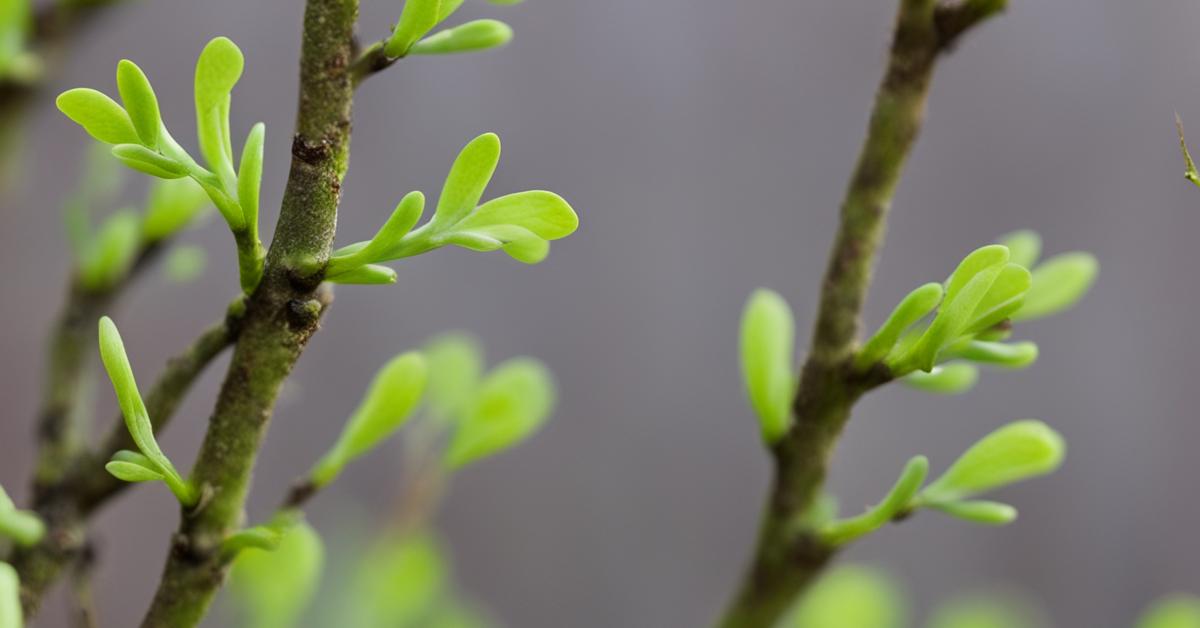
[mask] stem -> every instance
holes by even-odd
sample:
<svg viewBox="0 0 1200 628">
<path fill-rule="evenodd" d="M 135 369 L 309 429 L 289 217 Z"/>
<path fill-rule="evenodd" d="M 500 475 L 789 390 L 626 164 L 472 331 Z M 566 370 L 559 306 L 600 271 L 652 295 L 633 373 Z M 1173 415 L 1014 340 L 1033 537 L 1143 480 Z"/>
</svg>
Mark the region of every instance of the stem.
<svg viewBox="0 0 1200 628">
<path fill-rule="evenodd" d="M 861 375 L 853 367 L 862 308 L 869 289 L 877 252 L 884 238 L 886 220 L 896 185 L 921 127 L 937 57 L 951 48 L 961 34 L 1004 8 L 1004 0 L 972 0 L 952 5 L 939 5 L 936 0 L 901 0 L 886 71 L 877 93 L 864 144 L 843 201 L 839 225 L 825 275 L 809 356 L 803 368 L 794 405 L 794 426 L 774 448 L 775 476 L 761 520 L 758 543 L 746 576 L 721 625 L 727 628 L 768 628 L 776 625 L 837 552 L 804 518 L 823 488 L 829 459 L 856 402 L 867 391 L 891 379 L 883 366 Z"/>
<path fill-rule="evenodd" d="M 348 159 L 353 86 L 348 70 L 353 55 L 353 32 L 358 6 L 357 0 L 309 0 L 306 5 L 301 58 L 300 98 L 291 169 L 275 237 L 267 257 L 263 280 L 249 299 L 241 333 L 191 478 L 206 496 L 195 510 L 184 511 L 158 589 L 142 625 L 146 627 L 190 627 L 199 623 L 228 572 L 220 554 L 220 542 L 240 525 L 251 473 L 280 388 L 317 326 L 331 295 L 320 290 L 320 273 L 312 274 L 311 268 L 321 269 L 328 258 L 334 234 L 340 189 Z"/>
</svg>

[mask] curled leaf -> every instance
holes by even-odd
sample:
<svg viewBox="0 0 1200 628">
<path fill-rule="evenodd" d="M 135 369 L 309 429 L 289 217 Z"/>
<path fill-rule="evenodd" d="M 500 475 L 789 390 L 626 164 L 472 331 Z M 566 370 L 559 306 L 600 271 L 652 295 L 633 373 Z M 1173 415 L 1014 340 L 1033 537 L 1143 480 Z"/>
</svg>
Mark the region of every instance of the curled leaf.
<svg viewBox="0 0 1200 628">
<path fill-rule="evenodd" d="M 244 223 L 249 230 L 249 236 L 257 241 L 261 182 L 263 173 L 265 126 L 261 121 L 253 126 L 245 142 L 237 176 L 237 188 L 238 200 L 242 210 Z"/>
<path fill-rule="evenodd" d="M 149 175 L 163 179 L 180 179 L 188 176 L 188 170 L 185 165 L 138 144 L 118 144 L 112 148 L 112 153 L 116 158 L 129 167 Z"/>
<path fill-rule="evenodd" d="M 894 309 L 886 321 L 879 329 L 864 345 L 857 360 L 861 369 L 880 361 L 890 353 L 900 338 L 902 333 L 934 310 L 942 299 L 943 293 L 943 285 L 936 283 L 929 283 L 919 287 L 908 294 Z"/>
<path fill-rule="evenodd" d="M 955 357 L 976 362 L 993 364 L 1009 368 L 1024 368 L 1032 364 L 1038 357 L 1038 347 L 1035 343 L 1026 341 L 1008 344 L 999 342 L 969 341 L 961 348 L 954 351 Z"/>
<path fill-rule="evenodd" d="M 1008 504 L 989 501 L 954 501 L 929 505 L 930 507 L 960 519 L 986 525 L 1005 525 L 1017 519 L 1017 510 Z"/>
<path fill-rule="evenodd" d="M 928 472 L 928 460 L 923 456 L 916 456 L 909 460 L 897 481 L 884 499 L 861 515 L 853 518 L 830 523 L 821 532 L 822 539 L 827 543 L 833 545 L 842 545 L 876 530 L 908 510 L 913 499 L 917 494 Z"/>
<path fill-rule="evenodd" d="M 147 457 L 139 453 L 126 450 L 122 450 L 117 452 L 105 466 L 106 470 L 115 477 L 125 482 L 141 482 L 165 480 L 165 476 L 155 463 Z"/>
<path fill-rule="evenodd" d="M 748 300 L 742 315 L 740 347 L 742 370 L 746 388 L 751 404 L 759 418 L 762 437 L 766 443 L 775 443 L 786 434 L 791 422 L 791 406 L 795 383 L 793 370 L 794 318 L 791 309 L 781 295 L 766 289 L 758 289 Z"/>
<path fill-rule="evenodd" d="M 1025 296 L 1031 285 L 1032 279 L 1030 272 L 1026 269 L 1013 263 L 1008 263 L 1002 267 L 991 287 L 976 307 L 964 332 L 969 335 L 990 329 L 1007 319 L 1022 306 Z"/>
</svg>

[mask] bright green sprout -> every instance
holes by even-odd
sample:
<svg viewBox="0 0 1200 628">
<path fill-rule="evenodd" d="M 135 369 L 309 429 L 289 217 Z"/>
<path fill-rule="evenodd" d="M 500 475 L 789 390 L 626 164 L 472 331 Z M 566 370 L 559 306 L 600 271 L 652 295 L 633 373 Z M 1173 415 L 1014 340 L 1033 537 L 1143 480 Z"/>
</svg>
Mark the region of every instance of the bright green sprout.
<svg viewBox="0 0 1200 628">
<path fill-rule="evenodd" d="M 371 546 L 356 568 L 347 599 L 348 626 L 425 626 L 430 612 L 446 594 L 451 585 L 449 564 L 442 546 L 434 536 L 426 531 L 413 534 L 391 534 Z"/>
<path fill-rule="evenodd" d="M 484 378 L 469 408 L 457 423 L 446 454 L 446 464 L 452 469 L 457 469 L 515 446 L 533 434 L 548 418 L 555 404 L 555 392 L 552 376 L 540 362 L 530 358 L 514 358 L 499 365 Z"/>
<path fill-rule="evenodd" d="M 1136 628 L 1200 628 L 1200 598 L 1192 595 L 1180 594 L 1173 594 L 1160 599 L 1153 603 L 1139 619 L 1136 624 Z"/>
<path fill-rule="evenodd" d="M 171 281 L 177 283 L 188 283 L 195 280 L 203 274 L 207 261 L 207 253 L 202 247 L 191 245 L 177 246 L 171 251 L 166 260 L 164 271 L 167 278 Z"/>
<path fill-rule="evenodd" d="M 82 251 L 78 261 L 78 275 L 81 285 L 87 290 L 93 292 L 102 292 L 112 288 L 127 275 L 135 261 L 141 245 L 141 220 L 133 210 L 126 209 L 116 212 L 104 222 Z"/>
<path fill-rule="evenodd" d="M 928 472 L 928 460 L 923 456 L 916 456 L 909 461 L 892 489 L 882 501 L 857 517 L 830 523 L 821 532 L 821 537 L 827 543 L 833 545 L 842 545 L 872 532 L 902 515 L 908 510 L 913 499 L 920 489 Z"/>
<path fill-rule="evenodd" d="M 6 537 L 23 546 L 30 546 L 39 542 L 45 534 L 45 525 L 33 511 L 19 510 L 0 485 L 0 537 Z"/>
<path fill-rule="evenodd" d="M 939 605 L 934 611 L 928 623 L 928 628 L 1043 628 L 1047 625 L 1038 608 L 1022 597 L 1011 594 L 990 593 L 975 593 L 958 596 Z"/>
<path fill-rule="evenodd" d="M 420 402 L 425 387 L 427 369 L 424 358 L 417 352 L 409 352 L 396 357 L 386 364 L 374 378 L 362 402 L 348 421 L 336 443 L 321 459 L 309 475 L 316 486 L 325 486 L 339 475 L 346 464 L 369 451 L 393 433 L 407 420 Z"/>
<path fill-rule="evenodd" d="M 303 521 L 303 515 L 299 510 L 281 510 L 266 524 L 243 529 L 233 533 L 224 539 L 221 545 L 221 552 L 228 559 L 234 559 L 244 550 L 253 548 L 268 551 L 273 551 L 277 549 L 284 538 L 297 524 Z"/>
<path fill-rule="evenodd" d="M 741 366 L 747 392 L 752 406 L 759 417 L 762 439 L 769 444 L 777 443 L 788 431 L 791 421 L 791 406 L 796 380 L 793 370 L 794 318 L 791 309 L 781 295 L 766 289 L 758 289 L 748 300 L 742 315 L 740 340 Z"/>
<path fill-rule="evenodd" d="M 306 608 L 317 588 L 324 562 L 324 548 L 318 533 L 304 521 L 298 520 L 284 532 L 275 549 L 270 551 L 250 546 L 241 549 L 233 563 L 230 579 L 230 584 L 236 599 L 247 618 L 247 624 L 260 628 L 289 628 L 295 625 Z"/>
<path fill-rule="evenodd" d="M 159 179 L 152 184 L 145 205 L 141 228 L 143 241 L 148 244 L 155 243 L 174 235 L 193 222 L 206 210 L 211 206 L 204 190 L 191 179 L 179 179 L 171 180 Z"/>
<path fill-rule="evenodd" d="M 501 147 L 498 136 L 489 133 L 476 138 L 464 148 L 452 166 L 432 220 L 413 231 L 424 210 L 424 196 L 418 191 L 405 196 L 372 240 L 355 243 L 335 251 L 326 269 L 326 278 L 333 283 L 346 283 L 346 276 L 360 278 L 355 272 L 370 265 L 417 255 L 447 245 L 455 245 L 478 251 L 503 250 L 517 260 L 531 264 L 541 262 L 549 253 L 549 241 L 562 238 L 574 232 L 578 225 L 578 218 L 568 203 L 556 194 L 545 191 L 527 191 L 500 197 L 479 205 L 480 200 L 498 164 Z"/>
<path fill-rule="evenodd" d="M 977 382 L 979 375 L 978 368 L 970 364 L 959 362 L 954 362 L 936 366 L 928 373 L 917 371 L 906 376 L 900 381 L 910 387 L 915 389 L 937 394 L 960 394 L 972 389 Z"/>
<path fill-rule="evenodd" d="M 162 179 L 189 178 L 201 186 L 225 219 L 237 242 L 240 280 L 243 290 L 249 294 L 260 280 L 265 253 L 258 235 L 259 196 L 262 174 L 264 127 L 260 122 L 249 133 L 236 172 L 229 120 L 231 91 L 241 76 L 244 64 L 242 53 L 230 39 L 219 37 L 209 42 L 198 58 L 195 76 L 195 103 L 199 146 L 208 168 L 202 166 L 172 138 L 163 122 L 157 99 L 147 77 L 135 63 L 124 59 L 118 64 L 117 83 L 124 107 L 95 89 L 79 88 L 66 91 L 57 98 L 58 108 L 97 140 L 112 145 L 112 154 L 129 167 Z M 161 224 L 150 233 L 162 233 Z"/>
<path fill-rule="evenodd" d="M 918 322 L 933 311 L 942 300 L 944 293 L 943 285 L 937 283 L 928 283 L 912 291 L 898 304 L 884 324 L 863 346 L 857 359 L 860 368 L 864 368 L 883 360 L 896 344 L 905 330 Z"/>
<path fill-rule="evenodd" d="M 470 406 L 470 401 L 475 398 L 483 375 L 484 361 L 483 351 L 476 340 L 463 334 L 453 333 L 439 336 L 428 342 L 423 349 L 429 369 L 426 397 L 430 414 L 438 421 L 450 422 L 460 419 Z"/>
<path fill-rule="evenodd" d="M 982 439 L 970 448 L 939 478 L 926 487 L 912 502 L 912 508 L 924 507 L 937 509 L 953 516 L 988 524 L 1006 523 L 1015 518 L 1016 512 L 1006 505 L 987 502 L 967 501 L 975 495 L 1020 481 L 1050 473 L 1060 466 L 1065 454 L 1065 444 L 1061 436 L 1043 423 L 1035 420 L 1024 420 L 1012 423 L 997 430 Z"/>
<path fill-rule="evenodd" d="M 828 571 L 803 597 L 792 614 L 780 626 L 785 628 L 902 628 L 906 626 L 907 605 L 904 597 L 897 588 L 892 579 L 878 570 L 856 565 L 839 565 Z"/>
<path fill-rule="evenodd" d="M 23 628 L 23 619 L 20 595 L 20 584 L 17 572 L 12 566 L 5 562 L 0 562 L 0 628 Z"/>
<path fill-rule="evenodd" d="M 506 24 L 493 20 L 480 20 L 442 31 L 426 38 L 430 31 L 452 15 L 461 5 L 464 0 L 406 0 L 398 23 L 383 47 L 386 56 L 393 59 L 403 57 L 409 54 L 439 54 L 482 50 L 506 44 L 512 37 L 512 31 Z M 489 0 L 492 4 L 501 5 L 517 4 L 522 0 Z"/>
<path fill-rule="evenodd" d="M 135 482 L 159 480 L 165 482 L 180 503 L 187 507 L 195 506 L 199 498 L 199 493 L 191 483 L 182 478 L 168 458 L 161 450 L 155 439 L 151 422 L 139 391 L 120 335 L 113 321 L 106 316 L 99 321 L 99 342 L 102 361 L 112 383 L 128 430 L 140 452 L 119 451 L 106 466 L 107 470 L 119 479 Z"/>
</svg>

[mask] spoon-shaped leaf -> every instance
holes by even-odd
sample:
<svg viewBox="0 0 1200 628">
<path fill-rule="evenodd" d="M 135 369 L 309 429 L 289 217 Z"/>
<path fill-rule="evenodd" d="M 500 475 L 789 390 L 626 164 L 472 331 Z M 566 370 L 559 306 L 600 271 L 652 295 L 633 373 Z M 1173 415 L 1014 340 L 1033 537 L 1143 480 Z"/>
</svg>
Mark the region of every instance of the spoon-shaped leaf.
<svg viewBox="0 0 1200 628">
<path fill-rule="evenodd" d="M 390 361 L 377 373 L 360 405 L 348 421 L 335 445 L 316 465 L 311 475 L 316 486 L 324 486 L 337 477 L 347 463 L 369 451 L 390 435 L 406 421 L 421 399 L 427 376 L 427 368 L 423 357 L 419 353 L 411 352 L 397 356 Z"/>
<path fill-rule="evenodd" d="M 196 63 L 194 86 L 194 96 L 197 119 L 197 131 L 201 151 L 211 168 L 227 182 L 232 182 L 235 178 L 232 163 L 233 156 L 229 123 L 230 93 L 241 77 L 244 67 L 244 58 L 239 48 L 227 37 L 218 37 L 211 40 L 202 51 Z"/>
<path fill-rule="evenodd" d="M 480 19 L 441 31 L 417 42 L 410 47 L 409 54 L 419 54 L 424 55 L 461 53 L 485 50 L 502 46 L 511 41 L 513 34 L 511 27 L 500 21 L 492 19 Z"/>
<path fill-rule="evenodd" d="M 793 369 L 794 331 L 794 317 L 786 301 L 775 292 L 765 289 L 755 290 L 747 302 L 742 315 L 740 346 L 742 371 L 747 392 L 752 406 L 759 418 L 762 437 L 766 443 L 776 443 L 787 431 L 791 422 L 791 406 L 795 383 Z"/>
<path fill-rule="evenodd" d="M 122 450 L 117 452 L 105 466 L 106 470 L 115 477 L 125 482 L 141 482 L 165 480 L 165 476 L 149 458 L 141 454 L 126 450 Z"/>
<path fill-rule="evenodd" d="M 1029 270 L 1015 264 L 1010 263 L 1002 267 L 995 281 L 983 299 L 977 306 L 964 332 L 966 334 L 974 334 L 993 327 L 1007 319 L 1022 306 L 1024 298 L 1032 283 L 1032 278 Z"/>
<path fill-rule="evenodd" d="M 930 507 L 957 518 L 986 525 L 1005 525 L 1017 519 L 1017 510 L 1008 504 L 989 501 L 954 501 L 930 505 Z"/>
<path fill-rule="evenodd" d="M 152 87 L 144 72 L 134 63 L 128 60 L 120 60 L 117 70 L 117 85 L 126 111 L 143 145 L 152 148 L 157 147 L 160 129 L 162 125 L 158 102 Z"/>
<path fill-rule="evenodd" d="M 402 238 L 411 231 L 420 218 L 424 210 L 425 197 L 420 191 L 414 191 L 404 196 L 385 223 L 370 241 L 360 242 L 338 250 L 332 258 L 327 269 L 327 275 L 334 276 L 363 264 L 396 259 L 389 254 L 400 247 Z"/>
<path fill-rule="evenodd" d="M 482 196 L 494 173 L 499 161 L 501 150 L 500 138 L 493 133 L 486 133 L 474 139 L 462 150 L 452 166 L 444 185 L 433 219 L 428 227 L 434 228 L 456 224 L 476 209 Z"/>
<path fill-rule="evenodd" d="M 949 296 L 949 292 L 933 321 L 913 347 L 892 366 L 893 371 L 902 374 L 918 369 L 928 372 L 932 370 L 942 349 L 962 334 L 970 323 L 973 313 L 986 296 L 1001 271 L 1002 266 L 997 265 L 982 269 L 956 291 L 952 301 Z"/>
<path fill-rule="evenodd" d="M 104 94 L 96 90 L 87 88 L 77 88 L 66 91 L 57 97 L 56 105 L 67 117 L 84 128 L 87 133 L 97 140 L 109 144 L 139 143 L 140 139 L 129 116 L 121 106 Z"/>
<path fill-rule="evenodd" d="M 1008 344 L 997 342 L 989 342 L 973 340 L 966 343 L 964 347 L 954 351 L 955 357 L 976 362 L 993 364 L 1009 368 L 1024 368 L 1032 364 L 1038 357 L 1038 347 L 1035 343 L 1027 341 Z"/>
<path fill-rule="evenodd" d="M 977 275 L 984 270 L 1001 267 L 1009 261 L 1010 254 L 1007 248 L 1001 245 L 988 245 L 975 250 L 963 259 L 947 281 L 944 303 L 952 303 L 957 297 L 959 292 Z"/>
<path fill-rule="evenodd" d="M 973 445 L 939 478 L 931 484 L 921 493 L 919 500 L 922 505 L 941 504 L 960 501 L 986 491 L 1052 472 L 1061 465 L 1065 452 L 1065 444 L 1061 436 L 1042 422 L 1030 419 L 1015 422 L 996 430 Z"/>
<path fill-rule="evenodd" d="M 1055 256 L 1035 268 L 1032 274 L 1032 286 L 1026 294 L 1023 306 L 1012 315 L 1013 320 L 1031 320 L 1051 315 L 1071 307 L 1087 293 L 1095 279 L 1098 269 L 1098 263 L 1093 255 L 1082 252 L 1074 252 Z"/>
<path fill-rule="evenodd" d="M 264 626 L 294 626 L 312 598 L 320 579 L 325 553 L 320 537 L 310 525 L 303 521 L 298 521 L 283 533 L 277 547 L 271 551 L 248 546 L 239 552 L 231 570 L 230 584 L 237 601 L 250 620 L 245 625 Z"/>
<path fill-rule="evenodd" d="M 502 363 L 485 378 L 471 408 L 459 423 L 451 440 L 446 460 L 451 469 L 459 468 L 517 445 L 535 432 L 547 419 L 555 403 L 554 385 L 549 371 L 539 362 L 530 358 L 515 358 Z"/>
<path fill-rule="evenodd" d="M 483 352 L 475 339 L 462 334 L 447 334 L 433 339 L 422 349 L 427 361 L 429 375 L 426 396 L 431 413 L 440 420 L 450 421 L 459 419 L 476 394 L 482 376 L 484 360 Z"/>
<path fill-rule="evenodd" d="M 388 57 L 395 58 L 406 56 L 413 44 L 431 30 L 442 18 L 441 2 L 437 0 L 406 0 L 398 24 L 385 45 L 385 53 Z"/>
<path fill-rule="evenodd" d="M 943 295 L 943 286 L 937 283 L 929 283 L 919 287 L 908 294 L 894 309 L 887 320 L 879 329 L 864 345 L 858 356 L 859 367 L 866 367 L 880 361 L 890 353 L 904 331 L 933 311 L 941 300 Z"/>
</svg>

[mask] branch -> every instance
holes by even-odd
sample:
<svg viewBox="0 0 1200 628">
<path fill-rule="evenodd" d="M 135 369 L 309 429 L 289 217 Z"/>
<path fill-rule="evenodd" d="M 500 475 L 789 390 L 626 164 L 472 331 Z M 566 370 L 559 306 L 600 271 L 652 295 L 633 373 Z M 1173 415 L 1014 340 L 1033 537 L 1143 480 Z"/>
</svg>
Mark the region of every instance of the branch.
<svg viewBox="0 0 1200 628">
<path fill-rule="evenodd" d="M 936 61 L 965 32 L 1005 6 L 1003 0 L 970 0 L 954 5 L 938 5 L 935 0 L 901 0 L 887 67 L 877 94 L 863 147 L 843 200 L 839 225 L 824 278 L 817 320 L 795 399 L 793 427 L 774 449 L 775 477 L 762 518 L 757 547 L 744 582 L 721 624 L 727 628 L 765 628 L 776 624 L 837 551 L 822 540 L 804 520 L 824 484 L 829 459 L 855 402 L 867 391 L 891 378 L 887 372 L 856 373 L 852 367 L 861 315 L 894 192 L 921 127 Z"/>
<path fill-rule="evenodd" d="M 399 58 L 388 57 L 384 51 L 385 42 L 381 41 L 372 45 L 356 58 L 350 69 L 350 74 L 355 88 L 369 77 L 390 67 L 397 62 Z"/>
<path fill-rule="evenodd" d="M 321 270 L 327 261 L 334 236 L 340 190 L 348 161 L 353 87 L 349 70 L 353 56 L 353 33 L 358 7 L 357 0 L 308 0 L 305 13 L 301 58 L 300 96 L 292 162 L 275 236 L 266 260 L 263 279 L 248 301 L 243 327 L 190 479 L 211 497 L 195 510 L 182 512 L 160 584 L 142 625 L 146 627 L 191 627 L 199 623 L 228 572 L 220 553 L 220 542 L 239 527 L 253 467 L 281 386 L 315 330 L 332 296 L 320 290 Z"/>
<path fill-rule="evenodd" d="M 131 448 L 126 443 L 128 436 L 123 419 L 118 417 L 100 449 L 78 457 L 74 464 L 63 463 L 69 470 L 52 484 L 39 485 L 35 493 L 35 505 L 38 513 L 47 524 L 48 532 L 39 544 L 15 551 L 10 561 L 19 573 L 22 586 L 22 601 L 26 616 L 31 616 L 36 610 L 45 591 L 57 578 L 64 566 L 76 559 L 84 549 L 84 520 L 99 506 L 127 486 L 104 471 L 104 464 L 118 448 Z M 186 351 L 169 361 L 167 367 L 149 390 L 146 401 L 157 431 L 166 426 L 188 390 L 210 362 L 233 341 L 237 332 L 236 319 L 230 318 L 206 330 Z M 89 327 L 95 329 L 95 319 L 91 319 Z"/>
</svg>

